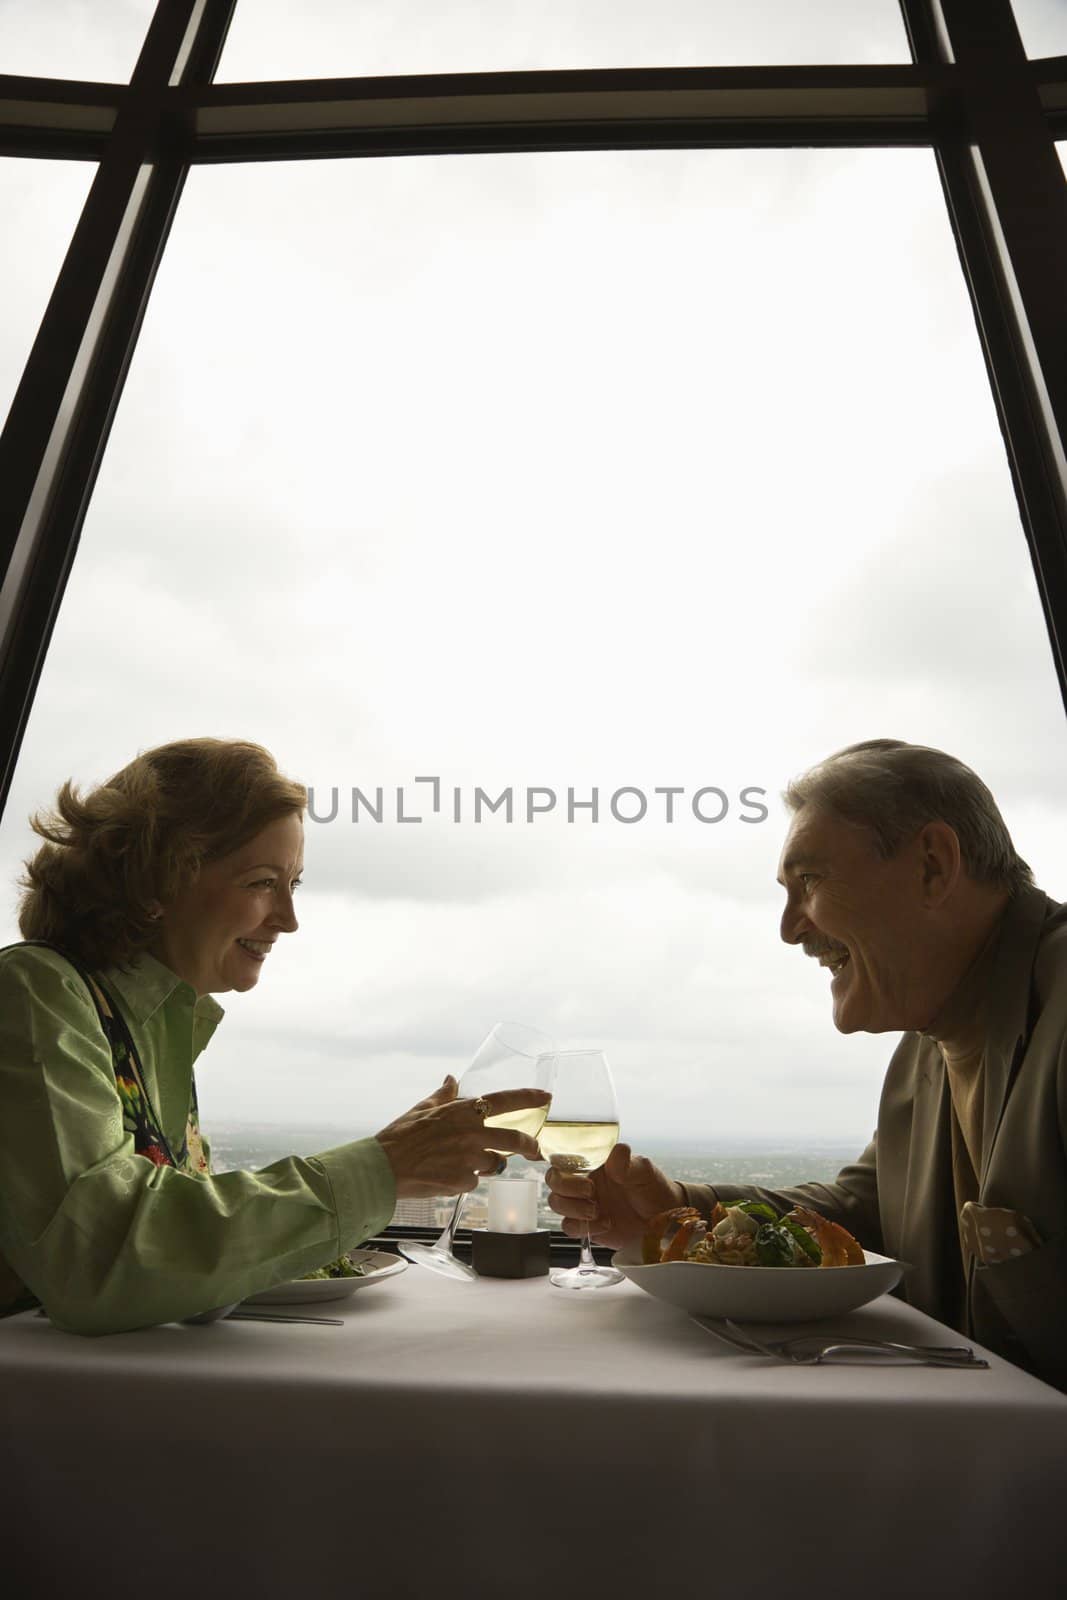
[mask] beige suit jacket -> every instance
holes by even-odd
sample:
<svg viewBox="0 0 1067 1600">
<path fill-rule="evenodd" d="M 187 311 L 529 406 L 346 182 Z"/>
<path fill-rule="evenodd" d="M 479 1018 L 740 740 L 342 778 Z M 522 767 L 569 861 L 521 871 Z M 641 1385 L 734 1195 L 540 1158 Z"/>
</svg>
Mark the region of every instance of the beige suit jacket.
<svg viewBox="0 0 1067 1600">
<path fill-rule="evenodd" d="M 867 1149 L 830 1184 L 811 1183 L 777 1192 L 733 1186 L 686 1186 L 691 1202 L 707 1213 L 716 1195 L 724 1201 L 759 1196 L 783 1204 L 807 1203 L 848 1228 L 869 1249 L 913 1263 L 898 1293 L 924 1311 L 1067 1391 L 1067 905 L 1058 905 L 1037 889 L 1025 889 L 1010 902 L 1003 918 L 990 978 L 978 1203 L 1020 1211 L 1033 1223 L 1042 1245 L 1025 1255 L 995 1265 L 963 1267 L 952 1175 L 950 1089 L 937 1043 L 919 1033 L 904 1034 L 891 1059 L 883 1086 L 876 1135 Z"/>
</svg>

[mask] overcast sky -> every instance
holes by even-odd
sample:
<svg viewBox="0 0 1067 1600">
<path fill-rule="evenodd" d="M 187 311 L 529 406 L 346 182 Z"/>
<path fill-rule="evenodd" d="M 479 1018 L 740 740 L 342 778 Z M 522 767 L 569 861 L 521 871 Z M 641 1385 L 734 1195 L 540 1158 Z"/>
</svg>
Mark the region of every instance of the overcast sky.
<svg viewBox="0 0 1067 1600">
<path fill-rule="evenodd" d="M 229 1013 L 197 1075 L 204 1118 L 327 1123 L 370 1132 L 463 1063 L 493 1021 L 516 1016 L 572 1045 L 603 1044 L 615 1067 L 627 1137 L 869 1136 L 892 1037 L 839 1036 L 831 1026 L 827 975 L 779 940 L 775 866 L 786 822 L 777 795 L 790 776 L 848 741 L 884 734 L 946 747 L 982 773 L 1047 892 L 1067 896 L 1067 740 L 1051 655 L 963 281 L 929 152 L 773 150 L 554 154 L 208 167 L 190 174 L 98 482 L 0 833 L 0 876 L 10 886 L 33 840 L 24 818 L 69 776 L 92 784 L 150 745 L 198 734 L 255 738 L 316 792 L 317 813 L 341 790 L 338 820 L 309 824 L 301 932 L 279 943 L 255 992 L 222 999 Z M 0 203 L 19 242 L 0 319 L 0 407 L 7 404 L 92 171 L 83 165 L 0 162 Z M 335 65 L 315 29 L 247 1 L 246 54 L 228 76 L 402 69 L 399 56 L 360 68 L 342 36 Z M 474 786 L 601 791 L 602 819 L 468 820 Z M 402 785 L 419 825 L 349 820 L 347 793 Z M 469 60 L 471 66 L 595 64 L 595 43 L 555 6 L 581 59 Z M 702 59 L 693 6 L 676 5 L 671 60 Z M 625 784 L 650 796 L 649 817 L 630 826 L 612 820 L 606 803 Z M 718 824 L 695 821 L 687 798 L 704 785 L 722 788 L 731 808 Z M 851 48 L 824 59 L 898 59 L 852 24 Z M 767 790 L 768 819 L 745 824 L 737 797 L 747 785 Z M 417 775 L 440 775 L 448 809 L 435 818 Z M 672 825 L 655 788 L 684 788 Z M 460 20 L 532 7 L 448 8 Z M 463 792 L 464 821 L 450 821 L 452 788 Z M 16 938 L 12 890 L 0 937 Z M 824 7 L 836 27 L 860 7 Z"/>
<path fill-rule="evenodd" d="M 290 0 L 238 0 L 219 72 L 220 81 L 423 72 L 447 72 L 597 67 L 906 62 L 910 58 L 898 0 L 685 0 L 350 0 L 305 0 L 295 9 Z M 129 77 L 155 0 L 0 0 L 0 71 L 119 81 Z M 1067 53 L 1067 0 L 1015 0 L 1015 13 L 1027 52 L 1033 57 Z"/>
</svg>

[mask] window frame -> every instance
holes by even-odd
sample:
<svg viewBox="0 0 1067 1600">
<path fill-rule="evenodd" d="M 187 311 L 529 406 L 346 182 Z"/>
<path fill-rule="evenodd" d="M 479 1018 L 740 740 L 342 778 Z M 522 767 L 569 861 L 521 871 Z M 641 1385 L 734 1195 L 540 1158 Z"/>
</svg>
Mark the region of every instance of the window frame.
<svg viewBox="0 0 1067 1600">
<path fill-rule="evenodd" d="M 498 152 L 677 148 L 922 146 L 934 153 L 985 360 L 1063 697 L 1067 708 L 1067 353 L 1067 183 L 1054 143 L 1067 135 L 1067 56 L 1028 61 L 1008 0 L 899 0 L 913 63 L 888 66 L 716 67 L 455 74 L 217 84 L 213 82 L 237 0 L 159 0 L 128 85 L 0 75 L 0 155 L 93 161 L 98 167 L 0 438 L 0 815 L 4 805 L 93 487 L 186 176 L 192 164 Z"/>
<path fill-rule="evenodd" d="M 2 811 L 90 497 L 159 263 L 189 167 L 202 162 L 385 157 L 418 154 L 594 149 L 926 145 L 934 152 L 985 359 L 1049 634 L 1061 695 L 1067 702 L 1067 307 L 1059 287 L 1067 273 L 1067 184 L 1053 141 L 1067 132 L 1067 57 L 1028 61 L 1008 0 L 899 0 L 913 58 L 912 65 L 626 69 L 331 79 L 220 85 L 213 82 L 237 0 L 160 0 L 128 86 L 0 75 L 0 154 L 96 161 L 97 172 L 0 438 L 0 801 Z"/>
<path fill-rule="evenodd" d="M 1008 0 L 899 0 L 914 60 L 911 65 L 588 70 L 222 84 L 213 81 L 237 0 L 160 0 L 128 86 L 0 75 L 0 155 L 96 161 L 97 170 L 0 438 L 0 812 L 3 808 L 98 469 L 187 172 L 197 163 L 385 157 L 420 154 L 663 148 L 927 146 L 934 152 L 987 367 L 1065 706 L 1067 702 L 1067 302 L 1067 184 L 1054 141 L 1067 135 L 1067 57 L 1027 61 Z M 385 1239 L 433 1232 L 391 1227 Z M 573 1253 L 575 1245 L 558 1236 L 554 1253 Z"/>
<path fill-rule="evenodd" d="M 1067 184 L 1053 141 L 1067 134 L 1067 57 L 1028 61 L 1008 0 L 899 0 L 913 58 L 912 65 L 625 69 L 335 79 L 219 85 L 213 82 L 237 0 L 159 0 L 129 85 L 0 76 L 0 153 L 31 158 L 86 159 L 99 166 L 0 438 L 0 811 L 4 805 L 90 496 L 188 167 L 198 163 L 589 149 L 926 145 L 935 156 L 986 363 L 1063 697 L 1067 708 L 1067 307 L 1059 286 L 1067 275 Z"/>
</svg>

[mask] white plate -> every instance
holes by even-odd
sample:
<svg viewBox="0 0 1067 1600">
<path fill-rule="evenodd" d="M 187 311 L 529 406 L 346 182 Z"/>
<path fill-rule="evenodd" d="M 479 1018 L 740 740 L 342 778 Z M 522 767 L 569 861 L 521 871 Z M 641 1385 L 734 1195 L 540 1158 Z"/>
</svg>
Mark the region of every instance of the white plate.
<svg viewBox="0 0 1067 1600">
<path fill-rule="evenodd" d="M 348 1297 L 358 1290 L 391 1278 L 404 1271 L 409 1263 L 389 1253 L 364 1250 L 354 1250 L 348 1253 L 350 1260 L 366 1267 L 366 1275 L 347 1278 L 297 1280 L 277 1285 L 249 1296 L 241 1304 L 248 1305 L 272 1304 L 283 1305 L 336 1300 Z"/>
<path fill-rule="evenodd" d="M 732 1266 L 680 1261 L 642 1265 L 638 1245 L 615 1252 L 613 1264 L 642 1290 L 691 1314 L 756 1322 L 786 1322 L 818 1320 L 854 1310 L 893 1288 L 900 1280 L 905 1269 L 902 1263 L 865 1251 L 865 1265 L 824 1268 L 775 1268 Z"/>
</svg>

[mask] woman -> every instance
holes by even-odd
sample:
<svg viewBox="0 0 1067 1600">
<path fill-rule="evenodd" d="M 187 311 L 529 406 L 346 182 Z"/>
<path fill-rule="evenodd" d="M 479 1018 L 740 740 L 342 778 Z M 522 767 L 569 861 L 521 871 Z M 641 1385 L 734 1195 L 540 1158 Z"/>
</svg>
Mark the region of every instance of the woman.
<svg viewBox="0 0 1067 1600">
<path fill-rule="evenodd" d="M 310 1272 L 383 1228 L 398 1197 L 466 1192 L 499 1163 L 485 1145 L 484 1118 L 547 1098 L 534 1089 L 459 1101 L 453 1077 L 380 1133 L 307 1158 L 288 1157 L 258 1172 L 210 1173 L 210 1150 L 198 1127 L 193 1065 L 224 1014 L 210 995 L 255 987 L 280 935 L 297 930 L 293 899 L 303 868 L 304 787 L 282 776 L 267 751 L 250 743 L 198 738 L 151 749 L 84 798 L 64 784 L 54 816 L 30 820 L 45 842 L 27 864 L 18 924 L 26 942 L 0 951 L 0 1308 L 43 1303 L 56 1326 L 91 1335 L 184 1318 Z M 536 1142 L 518 1133 L 494 1128 L 493 1144 L 537 1160 Z"/>
</svg>

